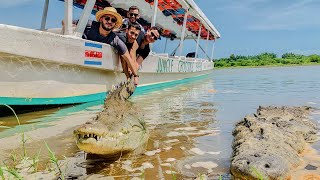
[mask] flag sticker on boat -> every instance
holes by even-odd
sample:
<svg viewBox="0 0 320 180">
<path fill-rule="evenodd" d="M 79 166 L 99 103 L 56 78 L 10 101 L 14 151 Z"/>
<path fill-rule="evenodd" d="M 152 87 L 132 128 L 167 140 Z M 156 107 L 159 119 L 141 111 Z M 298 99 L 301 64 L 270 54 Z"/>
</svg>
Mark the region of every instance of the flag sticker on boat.
<svg viewBox="0 0 320 180">
<path fill-rule="evenodd" d="M 93 47 L 101 49 L 102 47 L 102 45 L 100 44 L 93 43 L 89 42 L 85 42 L 85 46 L 89 47 Z"/>
<path fill-rule="evenodd" d="M 84 63 L 86 65 L 97 65 L 101 66 L 102 65 L 102 61 L 99 59 L 102 59 L 103 53 L 100 51 L 98 50 L 102 50 L 102 45 L 100 44 L 93 43 L 89 42 L 85 42 L 85 45 L 86 49 L 84 53 L 85 58 Z"/>
<path fill-rule="evenodd" d="M 102 63 L 103 62 L 99 61 L 85 60 L 84 63 L 86 65 L 102 65 Z"/>
<path fill-rule="evenodd" d="M 95 51 L 89 50 L 85 50 L 85 57 L 96 58 L 102 58 L 102 52 Z"/>
</svg>

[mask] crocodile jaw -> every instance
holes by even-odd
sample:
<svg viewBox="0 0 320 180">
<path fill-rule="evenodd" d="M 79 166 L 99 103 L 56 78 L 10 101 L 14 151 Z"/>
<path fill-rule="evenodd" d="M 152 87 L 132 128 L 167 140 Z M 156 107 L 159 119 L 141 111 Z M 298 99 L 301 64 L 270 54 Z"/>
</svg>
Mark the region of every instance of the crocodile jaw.
<svg viewBox="0 0 320 180">
<path fill-rule="evenodd" d="M 89 153 L 103 155 L 110 155 L 110 156 L 118 154 L 124 154 L 133 151 L 138 148 L 142 145 L 147 143 L 148 137 L 148 133 L 140 129 L 136 129 L 136 127 L 124 133 L 120 132 L 108 132 L 105 130 L 101 131 L 91 126 L 87 127 L 83 126 L 74 131 L 74 135 L 76 136 L 76 143 L 79 149 Z"/>
</svg>

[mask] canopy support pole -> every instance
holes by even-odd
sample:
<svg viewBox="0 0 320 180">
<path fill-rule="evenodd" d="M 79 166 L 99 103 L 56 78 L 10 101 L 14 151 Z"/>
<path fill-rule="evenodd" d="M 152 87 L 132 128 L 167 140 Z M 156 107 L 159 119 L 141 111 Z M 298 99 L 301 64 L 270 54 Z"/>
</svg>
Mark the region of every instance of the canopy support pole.
<svg viewBox="0 0 320 180">
<path fill-rule="evenodd" d="M 195 59 L 199 58 L 198 57 L 198 52 L 200 40 L 202 28 L 202 23 L 200 23 L 200 28 L 199 29 L 197 42 L 195 55 Z"/>
<path fill-rule="evenodd" d="M 187 10 L 184 16 L 184 19 L 182 29 L 181 37 L 179 47 L 179 57 L 181 57 L 183 50 L 183 44 L 185 35 L 186 27 L 187 19 L 189 12 L 189 10 Z"/>
<path fill-rule="evenodd" d="M 152 19 L 151 26 L 155 26 L 156 24 L 157 13 L 158 7 L 158 0 L 154 0 L 154 14 Z"/>
<path fill-rule="evenodd" d="M 210 32 L 207 30 L 208 31 L 207 34 L 206 45 L 205 50 L 205 54 L 207 54 L 208 50 L 208 45 Z"/>
<path fill-rule="evenodd" d="M 73 7 L 72 8 L 73 4 L 73 0 L 65 0 L 64 9 L 65 7 L 64 22 L 64 35 L 71 35 L 72 33 L 72 17 L 73 17 L 72 13 Z"/>
<path fill-rule="evenodd" d="M 164 51 L 165 54 L 167 48 L 167 44 L 168 38 L 166 38 L 165 46 Z"/>
<path fill-rule="evenodd" d="M 41 29 L 42 31 L 45 30 L 46 23 L 47 17 L 48 12 L 49 0 L 45 0 L 45 4 L 43 9 L 43 13 L 42 18 L 40 31 Z"/>
<path fill-rule="evenodd" d="M 74 34 L 74 35 L 78 37 L 82 37 L 84 31 L 86 27 L 87 23 L 89 19 L 89 17 L 95 4 L 96 0 L 87 0 L 87 1 L 83 10 L 80 18 L 75 31 Z"/>
<path fill-rule="evenodd" d="M 151 27 L 155 26 L 156 24 L 157 15 L 158 5 L 158 0 L 154 0 L 154 13 L 152 18 Z M 153 44 L 149 44 L 151 50 L 152 50 Z"/>
<path fill-rule="evenodd" d="M 215 45 L 215 41 L 214 39 L 213 44 L 211 54 L 211 60 L 213 60 L 214 51 Z"/>
</svg>

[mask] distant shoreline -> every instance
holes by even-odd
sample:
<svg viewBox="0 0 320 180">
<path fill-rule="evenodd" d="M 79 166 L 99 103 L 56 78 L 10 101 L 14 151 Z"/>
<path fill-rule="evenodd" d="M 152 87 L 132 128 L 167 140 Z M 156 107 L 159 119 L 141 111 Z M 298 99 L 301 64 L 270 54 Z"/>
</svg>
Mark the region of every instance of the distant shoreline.
<svg viewBox="0 0 320 180">
<path fill-rule="evenodd" d="M 272 53 L 265 53 L 254 56 L 247 56 L 237 55 L 231 54 L 229 58 L 221 58 L 216 60 L 215 63 L 215 68 L 243 68 L 264 67 L 271 67 L 292 66 L 305 66 L 320 65 L 320 55 L 315 55 L 317 54 L 307 56 L 298 54 L 288 53 L 283 54 L 282 56 L 278 58 L 276 54 Z"/>
<path fill-rule="evenodd" d="M 320 63 L 312 63 L 308 64 L 290 64 L 286 65 L 282 64 L 277 65 L 273 65 L 257 66 L 238 66 L 222 67 L 216 67 L 215 65 L 215 69 L 232 69 L 247 68 L 261 68 L 276 67 L 289 67 L 304 66 L 320 66 Z"/>
</svg>

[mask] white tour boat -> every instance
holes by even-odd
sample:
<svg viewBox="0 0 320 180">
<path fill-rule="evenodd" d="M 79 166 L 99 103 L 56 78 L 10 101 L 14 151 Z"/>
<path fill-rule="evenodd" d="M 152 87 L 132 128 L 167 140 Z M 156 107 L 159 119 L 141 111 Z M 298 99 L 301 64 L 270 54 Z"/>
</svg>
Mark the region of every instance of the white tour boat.
<svg viewBox="0 0 320 180">
<path fill-rule="evenodd" d="M 152 51 L 139 71 L 140 76 L 139 85 L 136 92 L 143 91 L 188 81 L 211 73 L 214 66 L 212 59 L 215 40 L 221 37 L 219 33 L 193 0 L 65 0 L 65 19 L 65 27 L 63 33 L 61 29 L 45 29 L 49 0 L 45 0 L 42 20 L 40 30 L 30 29 L 8 25 L 0 24 L 0 104 L 15 105 L 49 105 L 72 104 L 104 100 L 107 91 L 111 86 L 125 79 L 125 75 L 121 71 L 118 57 L 109 45 L 101 43 L 83 39 L 81 37 L 90 15 L 100 9 L 100 4 L 109 4 L 118 9 L 127 10 L 134 4 L 140 8 L 142 20 L 164 28 L 164 38 L 180 40 L 177 56 L 170 56 L 166 54 L 157 54 Z M 182 55 L 184 39 L 202 39 L 213 42 L 211 58 L 205 59 L 196 58 L 198 53 L 198 42 L 195 51 L 195 58 L 188 58 Z M 82 13 L 76 28 L 72 27 L 72 6 L 83 7 Z"/>
</svg>

